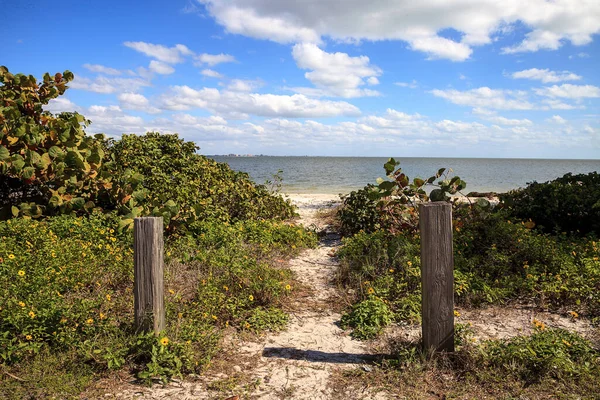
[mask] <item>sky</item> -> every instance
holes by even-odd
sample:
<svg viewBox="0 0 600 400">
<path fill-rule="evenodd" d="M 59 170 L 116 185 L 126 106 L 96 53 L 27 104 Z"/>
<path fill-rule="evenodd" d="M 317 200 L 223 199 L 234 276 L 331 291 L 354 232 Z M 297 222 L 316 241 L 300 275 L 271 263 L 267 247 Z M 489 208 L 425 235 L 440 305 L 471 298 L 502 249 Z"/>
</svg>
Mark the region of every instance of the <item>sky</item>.
<svg viewBox="0 0 600 400">
<path fill-rule="evenodd" d="M 76 75 L 67 92 L 46 107 L 50 112 L 77 111 L 93 122 L 85 131 L 117 137 L 124 133 L 177 132 L 181 137 L 198 143 L 202 154 L 244 154 L 353 156 L 558 158 L 600 159 L 600 1 L 596 0 L 302 0 L 252 0 L 92 1 L 0 0 L 4 16 L 0 29 L 0 63 L 12 71 L 38 76 L 70 70 Z"/>
</svg>

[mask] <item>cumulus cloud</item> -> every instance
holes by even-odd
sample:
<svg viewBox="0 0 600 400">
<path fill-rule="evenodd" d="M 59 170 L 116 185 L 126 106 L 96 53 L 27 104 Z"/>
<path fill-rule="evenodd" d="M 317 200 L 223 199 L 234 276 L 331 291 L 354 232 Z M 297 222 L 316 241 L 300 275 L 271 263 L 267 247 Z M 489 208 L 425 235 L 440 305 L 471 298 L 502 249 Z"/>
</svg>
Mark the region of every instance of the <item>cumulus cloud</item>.
<svg viewBox="0 0 600 400">
<path fill-rule="evenodd" d="M 71 112 L 81 112 L 81 107 L 78 106 L 66 97 L 59 97 L 49 101 L 47 105 L 43 106 L 43 109 L 52 113 Z"/>
<path fill-rule="evenodd" d="M 316 45 L 311 43 L 303 43 L 294 45 L 292 53 L 298 67 L 310 71 L 305 73 L 305 77 L 326 94 L 348 98 L 366 96 L 378 96 L 378 92 L 373 90 L 359 88 L 367 83 L 374 85 L 379 83 L 377 76 L 381 75 L 381 71 L 378 67 L 371 64 L 368 56 L 353 57 L 341 52 L 329 53 L 322 50 Z"/>
<path fill-rule="evenodd" d="M 107 75 L 121 75 L 122 72 L 118 69 L 112 68 L 97 64 L 87 64 L 87 63 L 82 66 L 90 71 Z"/>
<path fill-rule="evenodd" d="M 200 73 L 205 76 L 215 78 L 222 78 L 223 76 L 223 75 L 216 71 L 209 69 L 203 69 Z"/>
<path fill-rule="evenodd" d="M 185 56 L 193 55 L 193 52 L 184 45 L 178 44 L 170 48 L 166 46 L 162 45 L 143 42 L 129 42 L 124 42 L 125 46 L 133 49 L 157 60 L 170 64 L 174 64 L 183 62 Z"/>
<path fill-rule="evenodd" d="M 195 57 L 196 63 L 198 65 L 207 65 L 211 67 L 221 63 L 235 62 L 236 60 L 234 56 L 227 54 L 222 53 L 218 54 L 210 54 L 204 53 Z"/>
<path fill-rule="evenodd" d="M 510 119 L 505 117 L 499 116 L 487 116 L 482 118 L 488 121 L 499 125 L 514 126 L 532 126 L 533 122 L 528 119 Z"/>
<path fill-rule="evenodd" d="M 250 92 L 262 86 L 263 85 L 262 81 L 258 80 L 252 80 L 232 79 L 227 86 L 228 90 L 239 92 Z"/>
<path fill-rule="evenodd" d="M 511 110 L 530 110 L 535 108 L 534 105 L 527 100 L 527 93 L 522 91 L 518 91 L 498 89 L 491 89 L 488 87 L 481 87 L 479 88 L 462 91 L 454 89 L 443 90 L 435 89 L 430 92 L 436 96 L 443 98 L 455 104 L 481 108 Z"/>
<path fill-rule="evenodd" d="M 470 57 L 474 47 L 491 43 L 495 37 L 503 35 L 518 24 L 531 29 L 520 43 L 503 48 L 503 53 L 514 53 L 557 49 L 567 42 L 577 46 L 591 43 L 593 35 L 600 32 L 600 2 L 585 0 L 507 0 L 500 2 L 496 0 L 462 0 L 458 2 L 427 0 L 417 2 L 409 0 L 397 0 L 366 2 L 362 0 L 324 0 L 312 3 L 308 6 L 303 2 L 291 0 L 197 0 L 204 5 L 212 17 L 230 33 L 282 43 L 320 43 L 323 37 L 329 37 L 335 40 L 353 42 L 364 40 L 401 40 L 407 42 L 410 48 L 424 52 L 431 58 L 443 58 L 455 61 L 463 61 Z M 442 32 L 447 29 L 453 29 L 462 35 L 460 40 L 448 38 Z"/>
<path fill-rule="evenodd" d="M 555 124 L 564 124 L 568 121 L 567 120 L 558 115 L 555 115 L 547 119 L 548 122 Z"/>
<path fill-rule="evenodd" d="M 551 83 L 565 81 L 576 80 L 580 80 L 582 77 L 568 71 L 563 71 L 559 72 L 546 69 L 542 69 L 533 68 L 525 70 L 518 71 L 511 74 L 511 77 L 515 79 L 525 79 L 538 80 L 544 83 Z"/>
<path fill-rule="evenodd" d="M 563 84 L 561 85 L 554 85 L 550 87 L 538 88 L 534 89 L 535 93 L 541 96 L 545 96 L 553 98 L 557 97 L 573 99 L 592 98 L 596 98 L 600 97 L 600 87 L 589 85 L 583 85 Z"/>
<path fill-rule="evenodd" d="M 130 92 L 134 92 L 145 86 L 150 86 L 151 84 L 146 80 L 138 78 L 132 78 L 110 77 L 99 76 L 93 79 L 82 77 L 76 77 L 69 85 L 71 88 L 76 89 L 106 94 L 130 91 Z"/>
<path fill-rule="evenodd" d="M 144 96 L 140 94 L 134 93 L 123 93 L 118 96 L 118 99 L 123 109 L 143 111 L 153 114 L 161 112 L 158 108 L 151 106 L 149 100 Z"/>
<path fill-rule="evenodd" d="M 172 74 L 175 70 L 173 67 L 165 63 L 159 61 L 153 60 L 152 60 L 149 65 L 148 69 L 153 72 L 159 74 L 163 75 L 167 75 Z"/>
<path fill-rule="evenodd" d="M 355 106 L 346 102 L 338 101 L 327 101 L 312 99 L 300 94 L 289 96 L 285 95 L 261 94 L 242 92 L 236 92 L 229 90 L 220 91 L 214 88 L 205 88 L 197 90 L 186 86 L 174 86 L 169 93 L 164 94 L 159 102 L 162 109 L 175 110 L 206 109 L 214 113 L 234 118 L 246 118 L 250 115 L 273 117 L 288 117 L 292 118 L 350 116 L 360 115 L 360 110 Z"/>
</svg>

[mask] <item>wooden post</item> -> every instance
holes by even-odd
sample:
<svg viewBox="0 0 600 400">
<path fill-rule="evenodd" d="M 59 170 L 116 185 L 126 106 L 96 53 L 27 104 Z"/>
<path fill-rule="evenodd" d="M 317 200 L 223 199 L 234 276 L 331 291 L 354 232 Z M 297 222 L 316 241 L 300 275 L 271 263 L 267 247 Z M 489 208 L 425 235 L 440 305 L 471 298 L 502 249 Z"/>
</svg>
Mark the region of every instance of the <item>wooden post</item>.
<svg viewBox="0 0 600 400">
<path fill-rule="evenodd" d="M 144 217 L 134 219 L 134 306 L 135 326 L 138 331 L 148 331 L 153 330 L 156 334 L 165 329 L 164 288 L 164 268 L 163 217 Z"/>
<path fill-rule="evenodd" d="M 444 202 L 434 202 L 419 204 L 421 243 L 422 302 L 422 334 L 424 351 L 454 351 L 454 313 L 453 290 L 453 265 L 452 212 L 451 204 Z"/>
</svg>

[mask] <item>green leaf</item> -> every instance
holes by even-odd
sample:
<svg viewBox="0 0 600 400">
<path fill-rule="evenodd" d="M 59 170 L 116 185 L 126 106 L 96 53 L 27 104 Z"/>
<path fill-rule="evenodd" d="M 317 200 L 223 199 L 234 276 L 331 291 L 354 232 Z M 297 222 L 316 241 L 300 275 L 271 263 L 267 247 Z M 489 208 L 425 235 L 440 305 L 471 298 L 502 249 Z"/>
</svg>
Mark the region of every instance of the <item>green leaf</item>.
<svg viewBox="0 0 600 400">
<path fill-rule="evenodd" d="M 14 217 L 18 217 L 20 212 L 19 208 L 18 208 L 15 206 L 11 206 L 11 210 L 12 214 Z"/>
<path fill-rule="evenodd" d="M 48 151 L 49 156 L 53 158 L 55 158 L 63 156 L 64 154 L 63 150 L 58 147 L 59 146 L 52 146 Z"/>
<path fill-rule="evenodd" d="M 425 183 L 426 182 L 422 179 L 418 178 L 414 178 L 413 183 L 414 181 L 415 186 L 419 187 L 424 185 Z"/>
<path fill-rule="evenodd" d="M 0 160 L 4 160 L 10 157 L 10 153 L 6 147 L 2 146 L 0 146 Z"/>
<path fill-rule="evenodd" d="M 432 202 L 440 201 L 444 201 L 445 200 L 445 196 L 444 192 L 440 189 L 433 189 L 430 194 L 430 198 Z"/>
</svg>

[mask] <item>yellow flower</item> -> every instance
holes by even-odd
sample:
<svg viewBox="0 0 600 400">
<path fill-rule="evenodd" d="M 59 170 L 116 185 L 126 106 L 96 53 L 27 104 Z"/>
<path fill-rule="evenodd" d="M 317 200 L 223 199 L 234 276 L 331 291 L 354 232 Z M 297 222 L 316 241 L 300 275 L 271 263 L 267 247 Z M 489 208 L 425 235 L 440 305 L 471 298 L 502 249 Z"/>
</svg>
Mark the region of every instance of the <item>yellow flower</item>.
<svg viewBox="0 0 600 400">
<path fill-rule="evenodd" d="M 578 318 L 579 316 L 577 312 L 573 311 L 569 311 L 570 316 L 574 319 Z"/>
<path fill-rule="evenodd" d="M 88 325 L 92 325 L 94 322 L 95 321 L 91 318 L 90 318 L 86 320 L 86 324 Z"/>
<path fill-rule="evenodd" d="M 394 269 L 389 269 L 389 272 L 392 273 L 394 272 Z"/>
<path fill-rule="evenodd" d="M 374 294 L 375 292 L 373 288 L 371 286 L 367 291 L 368 294 Z"/>
<path fill-rule="evenodd" d="M 21 301 L 17 303 L 20 305 L 18 306 L 25 307 L 25 303 Z"/>
<path fill-rule="evenodd" d="M 412 262 L 410 261 L 408 261 L 407 264 L 410 268 L 412 266 Z"/>
<path fill-rule="evenodd" d="M 546 326 L 543 322 L 536 319 L 535 320 L 534 318 L 533 323 L 537 329 L 538 327 L 540 330 L 544 330 L 546 327 Z"/>
<path fill-rule="evenodd" d="M 227 291 L 230 289 L 228 287 L 224 285 L 223 288 L 226 292 Z"/>
<path fill-rule="evenodd" d="M 249 300 L 251 301 L 255 300 L 254 299 L 253 295 L 249 295 Z"/>
<path fill-rule="evenodd" d="M 35 318 L 36 314 L 32 311 L 31 310 L 28 314 L 32 319 Z"/>
<path fill-rule="evenodd" d="M 106 315 L 104 313 L 100 312 L 99 316 L 101 320 L 105 319 L 106 317 Z"/>
<path fill-rule="evenodd" d="M 174 294 L 175 293 L 173 289 L 169 289 L 169 293 L 172 294 Z"/>
<path fill-rule="evenodd" d="M 23 276 L 25 276 L 25 271 L 21 270 L 19 270 L 18 273 L 18 275 L 22 277 Z"/>
<path fill-rule="evenodd" d="M 109 300 L 110 302 L 111 298 L 110 294 L 106 294 L 106 298 L 108 302 Z"/>
<path fill-rule="evenodd" d="M 63 317 L 62 319 L 61 317 L 60 323 L 62 323 L 63 324 L 67 322 L 67 319 Z"/>
<path fill-rule="evenodd" d="M 111 234 L 114 233 L 114 229 L 110 229 L 109 231 Z"/>
<path fill-rule="evenodd" d="M 210 317 L 214 320 L 217 320 L 218 319 L 217 316 L 213 315 Z"/>
<path fill-rule="evenodd" d="M 31 335 L 27 335 L 25 336 L 26 340 L 32 340 L 32 336 Z"/>
<path fill-rule="evenodd" d="M 169 339 L 166 337 L 164 337 L 160 340 L 160 344 L 163 346 L 167 346 L 169 343 Z"/>
<path fill-rule="evenodd" d="M 12 260 L 13 259 L 15 258 L 14 254 L 11 254 L 7 257 Z"/>
<path fill-rule="evenodd" d="M 570 343 L 567 341 L 563 339 L 562 342 L 569 347 L 571 347 L 571 343 Z"/>
<path fill-rule="evenodd" d="M 454 310 L 454 316 L 456 317 L 460 317 L 460 312 L 456 310 Z"/>
<path fill-rule="evenodd" d="M 245 326 L 246 329 L 249 329 L 250 327 L 250 325 L 247 321 L 244 326 Z"/>
<path fill-rule="evenodd" d="M 288 283 L 285 287 L 286 290 L 291 290 L 291 287 Z"/>
</svg>

